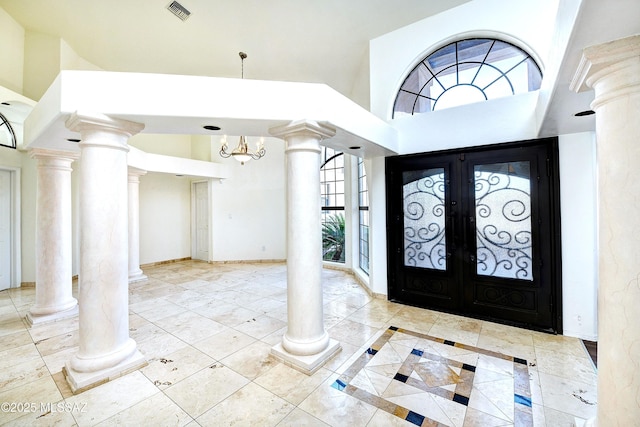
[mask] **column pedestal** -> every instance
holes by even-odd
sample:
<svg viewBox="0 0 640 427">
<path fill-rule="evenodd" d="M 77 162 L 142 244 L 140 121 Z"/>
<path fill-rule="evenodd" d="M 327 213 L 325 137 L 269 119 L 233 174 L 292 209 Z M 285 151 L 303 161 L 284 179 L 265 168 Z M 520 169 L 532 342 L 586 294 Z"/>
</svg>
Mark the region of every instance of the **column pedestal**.
<svg viewBox="0 0 640 427">
<path fill-rule="evenodd" d="M 66 364 L 63 372 L 74 393 L 81 392 L 146 365 L 146 361 L 129 335 L 128 278 L 128 207 L 127 164 L 128 138 L 142 130 L 143 125 L 98 114 L 84 114 L 74 113 L 65 124 L 68 128 L 81 134 L 80 201 L 80 261 L 79 284 L 79 350 Z"/>
<path fill-rule="evenodd" d="M 637 116 L 640 111 L 640 34 L 585 49 L 580 66 L 572 84 L 575 91 L 587 86 L 596 90 L 592 107 L 596 114 L 597 161 L 598 167 L 598 250 L 599 256 L 598 323 L 598 403 L 597 416 L 586 424 L 593 426 L 617 426 L 638 425 L 640 394 L 640 323 L 637 315 L 640 304 L 640 213 L 640 143 L 640 121 Z"/>
<path fill-rule="evenodd" d="M 283 337 L 282 342 L 272 348 L 272 354 L 289 365 L 308 374 L 315 372 L 325 362 L 341 349 L 339 342 L 330 338 L 324 327 L 322 283 L 322 252 L 320 200 L 320 140 L 335 135 L 335 130 L 314 122 L 300 121 L 272 129 L 270 134 L 284 139 L 286 143 L 287 183 L 287 300 L 288 320 L 287 331 Z"/>
<path fill-rule="evenodd" d="M 41 149 L 30 150 L 30 157 L 37 160 L 36 252 L 36 299 L 26 316 L 27 323 L 31 326 L 75 316 L 79 313 L 77 301 L 72 295 L 72 253 L 71 242 L 72 238 L 71 203 L 71 163 L 79 157 L 75 153 Z"/>
<path fill-rule="evenodd" d="M 147 280 L 147 276 L 145 275 L 140 267 L 139 256 L 140 249 L 139 238 L 139 187 L 140 177 L 146 174 L 146 171 L 130 167 L 128 170 L 128 237 L 129 247 L 129 283 Z"/>
</svg>

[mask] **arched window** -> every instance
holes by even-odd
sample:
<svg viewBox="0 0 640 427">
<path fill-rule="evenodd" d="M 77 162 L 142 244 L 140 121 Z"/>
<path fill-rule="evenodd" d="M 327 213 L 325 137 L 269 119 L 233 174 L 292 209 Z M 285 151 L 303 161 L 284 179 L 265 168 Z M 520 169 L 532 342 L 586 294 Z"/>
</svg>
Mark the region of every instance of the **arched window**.
<svg viewBox="0 0 640 427">
<path fill-rule="evenodd" d="M 398 93 L 395 101 L 393 115 L 422 113 L 536 90 L 540 88 L 542 76 L 540 68 L 529 54 L 514 45 L 500 40 L 483 38 L 473 38 L 453 42 L 433 52 L 420 62 L 407 76 Z"/>
<path fill-rule="evenodd" d="M 7 118 L 2 114 L 0 112 L 0 146 L 3 146 L 11 148 L 16 149 L 17 145 L 16 137 L 13 129 Z"/>
<path fill-rule="evenodd" d="M 326 147 L 322 147 L 320 172 L 321 190 L 322 250 L 323 260 L 344 263 L 345 259 L 345 196 L 344 173 L 344 156 L 342 152 Z"/>
</svg>

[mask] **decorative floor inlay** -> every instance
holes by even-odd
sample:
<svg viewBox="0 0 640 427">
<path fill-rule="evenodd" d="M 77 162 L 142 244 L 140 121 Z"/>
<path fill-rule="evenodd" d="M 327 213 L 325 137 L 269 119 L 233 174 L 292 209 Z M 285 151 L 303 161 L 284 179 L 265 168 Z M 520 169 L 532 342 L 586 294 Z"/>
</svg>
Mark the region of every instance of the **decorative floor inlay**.
<svg viewBox="0 0 640 427">
<path fill-rule="evenodd" d="M 332 387 L 387 412 L 419 426 L 462 425 L 469 407 L 515 426 L 532 426 L 533 422 L 530 382 L 527 360 L 391 326 L 333 383 Z"/>
</svg>

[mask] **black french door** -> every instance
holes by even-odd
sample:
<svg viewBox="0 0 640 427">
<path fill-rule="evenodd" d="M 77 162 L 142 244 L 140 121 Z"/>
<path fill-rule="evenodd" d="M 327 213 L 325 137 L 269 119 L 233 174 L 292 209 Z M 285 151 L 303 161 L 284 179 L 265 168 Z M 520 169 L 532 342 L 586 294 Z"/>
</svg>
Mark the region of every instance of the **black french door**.
<svg viewBox="0 0 640 427">
<path fill-rule="evenodd" d="M 478 148 L 416 155 L 389 157 L 386 162 L 388 234 L 389 298 L 398 302 L 553 332 L 561 332 L 561 294 L 558 155 L 557 137 Z"/>
</svg>

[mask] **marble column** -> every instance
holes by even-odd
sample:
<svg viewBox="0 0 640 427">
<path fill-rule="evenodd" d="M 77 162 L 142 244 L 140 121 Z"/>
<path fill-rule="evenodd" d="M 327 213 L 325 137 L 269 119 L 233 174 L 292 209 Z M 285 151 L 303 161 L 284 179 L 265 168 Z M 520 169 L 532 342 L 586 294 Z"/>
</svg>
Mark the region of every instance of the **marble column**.
<svg viewBox="0 0 640 427">
<path fill-rule="evenodd" d="M 139 254 L 140 250 L 139 235 L 139 187 L 140 177 L 146 174 L 146 171 L 131 167 L 129 167 L 128 172 L 128 231 L 129 253 L 129 283 L 147 280 L 147 276 L 145 275 L 140 267 Z"/>
<path fill-rule="evenodd" d="M 579 90 L 585 87 L 594 88 L 595 98 L 591 105 L 596 115 L 597 164 L 598 170 L 598 250 L 599 256 L 598 323 L 598 408 L 595 420 L 590 420 L 589 425 L 608 426 L 626 426 L 637 425 L 640 412 L 640 324 L 638 317 L 640 301 L 640 210 L 640 34 L 584 49 L 582 60 L 572 84 L 572 89 Z"/>
<path fill-rule="evenodd" d="M 330 338 L 324 327 L 323 310 L 322 271 L 320 193 L 320 140 L 335 135 L 335 130 L 312 121 L 297 121 L 270 130 L 272 135 L 284 139 L 286 144 L 287 192 L 287 301 L 288 319 L 287 330 L 281 343 L 272 348 L 272 354 L 299 370 L 309 374 L 314 372 L 341 348 L 339 343 Z"/>
<path fill-rule="evenodd" d="M 72 296 L 72 230 L 71 207 L 71 163 L 79 157 L 77 153 L 42 149 L 31 149 L 30 156 L 37 161 L 36 243 L 36 296 L 35 303 L 27 314 L 26 319 L 30 326 L 74 316 L 78 314 L 77 300 Z"/>
<path fill-rule="evenodd" d="M 144 125 L 97 114 L 86 114 L 74 113 L 66 122 L 67 129 L 81 133 L 80 147 L 81 151 L 79 204 L 80 224 L 79 317 L 79 350 L 65 365 L 64 373 L 73 392 L 77 393 L 100 384 L 145 365 L 146 361 L 129 335 L 128 286 L 128 207 L 127 165 L 128 138 L 142 130 Z"/>
</svg>

